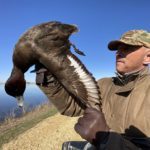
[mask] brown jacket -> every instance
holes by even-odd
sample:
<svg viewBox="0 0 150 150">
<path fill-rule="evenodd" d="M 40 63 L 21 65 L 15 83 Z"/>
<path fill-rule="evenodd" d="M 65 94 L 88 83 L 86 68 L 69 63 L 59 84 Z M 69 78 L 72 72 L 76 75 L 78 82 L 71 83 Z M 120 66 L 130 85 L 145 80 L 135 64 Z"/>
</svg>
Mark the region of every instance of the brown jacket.
<svg viewBox="0 0 150 150">
<path fill-rule="evenodd" d="M 102 145 L 100 149 L 113 150 L 125 150 L 129 149 L 133 150 L 140 149 L 150 149 L 150 140 L 147 138 L 150 137 L 150 75 L 148 67 L 143 70 L 137 75 L 134 75 L 128 78 L 128 79 L 124 84 L 117 78 L 104 78 L 98 81 L 98 84 L 100 88 L 101 97 L 102 101 L 102 107 L 107 123 L 111 129 L 111 133 L 108 140 L 106 144 Z M 82 114 L 85 108 L 78 100 L 70 96 L 65 90 L 62 86 L 57 83 L 49 84 L 49 88 L 42 87 L 42 89 L 47 95 L 62 114 L 72 116 L 77 116 Z"/>
</svg>

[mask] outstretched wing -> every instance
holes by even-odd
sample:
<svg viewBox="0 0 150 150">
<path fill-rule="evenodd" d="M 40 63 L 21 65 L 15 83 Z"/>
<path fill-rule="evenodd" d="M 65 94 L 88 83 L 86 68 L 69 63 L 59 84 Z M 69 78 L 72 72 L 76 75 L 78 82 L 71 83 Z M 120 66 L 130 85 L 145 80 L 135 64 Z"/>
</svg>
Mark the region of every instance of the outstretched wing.
<svg viewBox="0 0 150 150">
<path fill-rule="evenodd" d="M 71 54 L 69 55 L 67 55 L 67 57 L 69 60 L 70 61 L 69 66 L 74 68 L 73 73 L 72 71 L 73 76 L 72 78 L 73 82 L 72 85 L 74 89 L 75 92 L 71 91 L 77 96 L 89 107 L 95 107 L 95 105 L 100 105 L 100 98 L 99 89 L 97 85 L 97 83 L 91 73 L 89 73 L 89 72 L 83 64 L 75 55 Z M 76 80 L 73 79 L 75 78 Z"/>
<path fill-rule="evenodd" d="M 95 79 L 92 75 L 86 68 L 82 62 L 73 54 L 70 52 L 66 52 L 68 53 L 63 53 L 60 55 L 54 56 L 51 54 L 47 55 L 43 54 L 39 61 L 50 71 L 65 88 L 69 93 L 74 95 L 77 98 L 84 104 L 88 107 L 91 107 L 100 108 L 101 102 L 100 103 L 100 98 L 99 89 L 97 83 Z"/>
<path fill-rule="evenodd" d="M 94 107 L 98 108 L 100 105 L 100 101 L 99 90 L 97 84 L 97 83 L 92 75 L 86 68 L 83 64 L 76 56 L 72 54 L 70 50 L 70 46 L 72 45 L 69 40 L 69 36 L 73 33 L 77 31 L 77 27 L 73 25 L 65 24 L 58 22 L 53 21 L 55 22 L 50 22 L 41 24 L 34 27 L 30 29 L 21 37 L 16 45 L 14 54 L 15 53 L 19 53 L 22 57 L 21 61 L 17 61 L 21 69 L 23 61 L 26 62 L 27 69 L 30 64 L 33 64 L 33 60 L 34 58 L 34 62 L 39 62 L 45 66 L 57 79 L 65 88 L 70 94 L 72 94 L 88 107 Z M 75 50 L 79 53 L 84 54 L 79 51 L 80 50 Z M 15 63 L 17 59 L 14 58 Z"/>
</svg>

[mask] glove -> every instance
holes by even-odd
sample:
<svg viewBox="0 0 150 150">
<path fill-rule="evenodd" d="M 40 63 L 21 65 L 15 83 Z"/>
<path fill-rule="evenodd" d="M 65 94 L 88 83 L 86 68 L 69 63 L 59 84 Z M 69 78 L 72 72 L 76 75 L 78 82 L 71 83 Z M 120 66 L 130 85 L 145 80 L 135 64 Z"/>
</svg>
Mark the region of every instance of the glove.
<svg viewBox="0 0 150 150">
<path fill-rule="evenodd" d="M 83 117 L 80 117 L 75 125 L 75 130 L 81 137 L 97 147 L 100 143 L 103 143 L 107 141 L 109 136 L 109 129 L 108 125 L 107 125 L 105 120 L 104 115 L 102 112 L 97 110 L 93 108 L 87 108 L 84 113 Z"/>
</svg>

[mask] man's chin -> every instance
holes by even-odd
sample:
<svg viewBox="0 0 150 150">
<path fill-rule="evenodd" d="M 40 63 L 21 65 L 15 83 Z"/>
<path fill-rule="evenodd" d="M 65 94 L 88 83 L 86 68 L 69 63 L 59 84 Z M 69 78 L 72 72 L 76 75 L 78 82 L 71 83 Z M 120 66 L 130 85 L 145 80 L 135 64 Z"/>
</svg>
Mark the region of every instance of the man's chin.
<svg viewBox="0 0 150 150">
<path fill-rule="evenodd" d="M 119 68 L 117 65 L 116 70 L 119 74 L 123 74 L 122 75 L 126 73 L 126 70 L 122 67 L 119 66 Z"/>
</svg>

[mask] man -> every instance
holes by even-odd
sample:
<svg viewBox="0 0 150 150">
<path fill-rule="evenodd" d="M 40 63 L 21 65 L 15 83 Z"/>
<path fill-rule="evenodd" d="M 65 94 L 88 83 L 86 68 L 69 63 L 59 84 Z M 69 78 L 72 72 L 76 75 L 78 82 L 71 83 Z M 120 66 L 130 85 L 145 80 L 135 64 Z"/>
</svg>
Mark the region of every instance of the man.
<svg viewBox="0 0 150 150">
<path fill-rule="evenodd" d="M 150 63 L 150 33 L 146 31 L 142 30 L 131 30 L 124 34 L 119 40 L 113 41 L 108 44 L 108 48 L 111 50 L 116 50 L 116 77 L 110 78 L 104 78 L 98 81 L 100 89 L 102 105 L 102 110 L 98 111 L 93 108 L 85 108 L 80 105 L 75 98 L 68 94 L 68 92 L 55 80 L 48 83 L 49 90 L 43 89 L 44 91 L 50 98 L 61 113 L 65 115 L 73 116 L 77 116 L 83 114 L 83 117 L 79 118 L 79 119 L 75 127 L 76 132 L 80 134 L 82 138 L 86 139 L 98 149 L 115 150 L 125 150 L 129 149 L 133 150 L 140 149 L 150 149 L 150 139 L 149 141 L 150 133 L 150 76 L 148 64 Z"/>
</svg>

